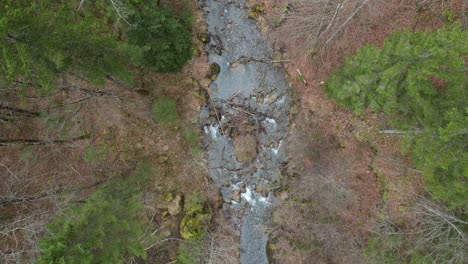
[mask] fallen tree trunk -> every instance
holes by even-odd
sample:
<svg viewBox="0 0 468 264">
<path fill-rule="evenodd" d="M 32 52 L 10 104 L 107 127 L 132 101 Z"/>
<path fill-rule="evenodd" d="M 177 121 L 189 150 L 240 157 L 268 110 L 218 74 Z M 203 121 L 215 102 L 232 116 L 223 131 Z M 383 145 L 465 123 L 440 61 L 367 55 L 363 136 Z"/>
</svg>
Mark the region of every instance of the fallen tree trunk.
<svg viewBox="0 0 468 264">
<path fill-rule="evenodd" d="M 90 137 L 90 135 L 83 135 L 81 136 L 69 139 L 61 140 L 55 140 L 33 139 L 0 139 L 0 147 L 15 147 L 29 145 L 60 145 L 69 144 L 78 141 L 91 138 Z"/>
</svg>

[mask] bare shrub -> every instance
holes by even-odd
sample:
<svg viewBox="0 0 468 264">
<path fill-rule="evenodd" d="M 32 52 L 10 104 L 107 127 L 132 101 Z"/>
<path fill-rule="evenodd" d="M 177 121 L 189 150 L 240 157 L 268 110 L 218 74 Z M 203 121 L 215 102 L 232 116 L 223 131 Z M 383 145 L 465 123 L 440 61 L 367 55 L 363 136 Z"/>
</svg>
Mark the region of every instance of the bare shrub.
<svg viewBox="0 0 468 264">
<path fill-rule="evenodd" d="M 178 254 L 178 260 L 182 263 L 219 264 L 235 264 L 239 263 L 240 252 L 239 251 L 239 237 L 234 235 L 228 223 L 225 223 L 223 220 L 219 222 L 221 220 L 218 216 L 214 221 L 218 223 L 211 230 L 207 231 L 201 239 L 192 241 L 180 240 Z"/>
<path fill-rule="evenodd" d="M 342 181 L 343 177 L 351 175 L 355 161 L 351 158 L 343 158 L 336 155 L 324 160 L 318 165 L 306 171 L 288 187 L 291 191 L 290 196 L 278 209 L 274 214 L 274 222 L 278 225 L 273 236 L 279 238 L 275 246 L 274 257 L 281 263 L 302 263 L 311 257 L 317 258 L 315 263 L 363 263 L 357 243 L 347 233 L 343 225 L 341 217 L 342 213 L 355 203 L 355 198 L 351 188 Z M 292 254 L 286 254 L 289 250 Z"/>
<path fill-rule="evenodd" d="M 442 204 L 431 200 L 431 199 L 408 190 L 405 192 L 397 190 L 398 196 L 402 196 L 405 201 L 404 210 L 400 210 L 400 215 L 394 215 L 396 212 L 383 211 L 382 218 L 374 228 L 374 235 L 369 241 L 366 250 L 367 255 L 371 261 L 375 262 L 394 261 L 401 261 L 408 259 L 415 263 L 465 263 L 467 256 L 468 238 L 466 232 L 468 222 L 459 218 Z"/>
<path fill-rule="evenodd" d="M 306 51 L 312 55 L 319 49 L 333 41 L 352 20 L 368 5 L 379 0 L 298 0 L 290 4 L 288 12 L 286 16 L 284 25 L 280 27 L 280 29 L 275 37 L 277 39 L 284 35 L 288 35 L 288 42 L 295 43 L 299 43 L 303 48 L 302 52 Z"/>
<path fill-rule="evenodd" d="M 295 47 L 296 55 L 302 55 L 307 54 L 312 57 L 317 54 L 323 56 L 320 63 L 323 68 L 323 62 L 335 61 L 330 59 L 331 53 L 335 56 L 342 57 L 369 42 L 380 41 L 394 31 L 400 31 L 406 28 L 413 29 L 419 29 L 439 27 L 449 20 L 461 18 L 462 22 L 466 21 L 466 16 L 463 11 L 466 4 L 461 0 L 437 1 L 380 0 L 299 0 L 289 1 L 288 10 L 282 24 L 273 36 L 275 41 L 284 41 Z M 393 23 L 388 24 L 389 20 Z"/>
<path fill-rule="evenodd" d="M 422 248 L 427 254 L 422 258 L 426 261 L 432 261 L 435 263 L 463 263 L 467 258 L 468 238 L 466 232 L 468 226 L 468 222 L 462 220 L 449 211 L 443 205 L 423 197 L 419 197 L 411 211 L 419 225 L 415 232 L 417 239 L 415 246 L 409 253 Z"/>
<path fill-rule="evenodd" d="M 206 235 L 203 240 L 203 246 L 202 250 L 201 263 L 212 264 L 219 264 L 223 263 L 228 264 L 234 264 L 239 262 L 239 256 L 237 255 L 238 249 L 238 242 L 229 234 L 225 232 L 221 231 L 222 232 L 211 232 Z"/>
</svg>

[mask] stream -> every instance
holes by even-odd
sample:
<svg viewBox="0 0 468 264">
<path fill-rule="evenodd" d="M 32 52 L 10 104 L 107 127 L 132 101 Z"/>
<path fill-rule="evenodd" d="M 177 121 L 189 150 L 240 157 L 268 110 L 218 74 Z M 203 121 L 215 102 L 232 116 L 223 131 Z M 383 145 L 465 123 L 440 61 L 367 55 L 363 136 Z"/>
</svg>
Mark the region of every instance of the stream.
<svg viewBox="0 0 468 264">
<path fill-rule="evenodd" d="M 206 46 L 209 56 L 209 63 L 220 71 L 209 87 L 210 98 L 209 103 L 201 110 L 200 119 L 204 129 L 204 143 L 207 150 L 209 174 L 214 184 L 219 188 L 224 200 L 223 211 L 226 217 L 240 234 L 240 263 L 245 264 L 259 264 L 268 263 L 266 248 L 268 237 L 268 230 L 275 205 L 277 201 L 272 192 L 280 186 L 281 171 L 288 160 L 286 149 L 286 139 L 289 121 L 290 88 L 282 68 L 271 63 L 273 59 L 273 51 L 269 43 L 261 34 L 254 19 L 249 18 L 250 9 L 245 6 L 245 0 L 200 0 L 211 37 Z"/>
</svg>

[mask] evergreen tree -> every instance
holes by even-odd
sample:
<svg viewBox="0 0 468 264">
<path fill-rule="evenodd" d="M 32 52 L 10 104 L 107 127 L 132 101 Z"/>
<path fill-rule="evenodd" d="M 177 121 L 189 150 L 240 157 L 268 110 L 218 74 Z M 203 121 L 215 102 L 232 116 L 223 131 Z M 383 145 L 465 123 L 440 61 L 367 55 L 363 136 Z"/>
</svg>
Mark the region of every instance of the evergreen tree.
<svg viewBox="0 0 468 264">
<path fill-rule="evenodd" d="M 142 64 L 158 72 L 172 72 L 179 71 L 191 56 L 191 35 L 187 23 L 175 17 L 172 12 L 158 7 L 156 1 L 148 1 L 134 0 L 126 2 L 99 0 L 84 4 L 77 10 L 78 3 L 73 1 L 53 1 L 5 0 L 0 7 L 0 85 L 4 86 L 19 85 L 33 85 L 39 92 L 46 93 L 54 91 L 57 74 L 70 73 L 90 81 L 95 84 L 103 84 L 107 75 L 128 83 L 132 81 L 131 73 L 128 69 L 129 64 Z M 123 21 L 118 24 L 119 28 L 114 27 L 117 21 Z M 121 40 L 129 38 L 129 44 Z"/>
<path fill-rule="evenodd" d="M 19 83 L 34 86 L 41 92 L 45 93 L 53 91 L 57 73 L 71 73 L 97 84 L 102 84 L 108 74 L 124 81 L 130 81 L 131 76 L 127 68 L 129 62 L 138 57 L 138 49 L 132 49 L 122 42 L 117 41 L 115 34 L 91 12 L 78 12 L 74 1 L 53 1 L 5 0 L 0 7 L 0 48 L 1 52 L 0 69 L 0 84 L 6 86 Z"/>
<path fill-rule="evenodd" d="M 465 72 L 465 60 L 468 53 L 468 33 L 461 30 L 460 25 L 454 24 L 435 31 L 393 34 L 385 41 L 383 49 L 369 45 L 358 51 L 354 56 L 346 58 L 345 63 L 333 73 L 325 85 L 325 92 L 339 104 L 350 108 L 358 114 L 369 108 L 374 111 L 387 113 L 393 118 L 395 126 L 401 129 L 422 130 L 422 135 L 412 135 L 410 149 L 417 166 L 423 171 L 423 175 L 427 181 L 427 187 L 435 198 L 445 201 L 453 207 L 465 205 L 468 195 L 467 187 L 468 175 L 468 157 L 465 151 L 468 147 L 467 100 L 467 90 Z"/>
<path fill-rule="evenodd" d="M 181 70 L 184 65 L 191 57 L 191 34 L 183 25 L 169 10 L 163 9 L 152 9 L 137 13 L 132 16 L 132 20 L 135 24 L 129 29 L 127 34 L 129 39 L 129 43 L 139 46 L 143 49 L 143 64 L 148 67 L 158 72 L 176 72 Z"/>
<path fill-rule="evenodd" d="M 433 128 L 427 127 L 424 134 L 420 135 L 411 142 L 409 146 L 413 159 L 419 169 L 420 167 L 427 182 L 427 187 L 431 192 L 434 198 L 439 200 L 446 201 L 452 209 L 457 207 L 462 208 L 467 205 L 468 195 L 468 154 L 466 151 L 468 148 L 468 107 L 461 111 L 454 108 L 445 110 L 444 123 L 443 127 Z"/>
<path fill-rule="evenodd" d="M 325 90 L 337 103 L 346 106 L 359 113 L 368 107 L 375 111 L 382 111 L 395 116 L 408 125 L 441 125 L 444 113 L 437 109 L 447 109 L 454 107 L 460 110 L 466 106 L 466 97 L 464 83 L 465 64 L 463 58 L 467 54 L 468 44 L 468 36 L 458 25 L 443 28 L 435 32 L 405 32 L 391 35 L 385 42 L 382 50 L 370 45 L 358 51 L 354 56 L 346 58 L 344 65 L 335 72 L 326 83 Z"/>
<path fill-rule="evenodd" d="M 36 263 L 42 264 L 61 263 L 74 263 L 78 264 L 93 263 L 100 264 L 107 263 L 111 264 L 122 263 L 125 257 L 146 257 L 143 246 L 138 242 L 138 238 L 143 234 L 143 225 L 140 214 L 141 206 L 139 202 L 138 189 L 127 181 L 122 183 L 111 183 L 103 189 L 96 192 L 93 196 L 89 198 L 83 206 L 75 206 L 65 210 L 54 223 L 49 226 L 49 236 L 40 241 L 40 248 L 43 254 Z"/>
<path fill-rule="evenodd" d="M 110 21 L 118 26 L 128 39 L 129 43 L 141 49 L 143 53 L 141 63 L 148 68 L 158 72 L 166 73 L 171 72 L 177 72 L 181 70 L 186 62 L 190 59 L 192 54 L 191 45 L 191 36 L 190 29 L 192 25 L 191 20 L 191 12 L 190 8 L 183 8 L 180 10 L 175 10 L 163 7 L 159 5 L 157 0 L 131 0 L 119 2 L 112 2 L 108 0 L 97 0 L 87 7 L 93 10 L 104 10 L 103 15 Z"/>
</svg>

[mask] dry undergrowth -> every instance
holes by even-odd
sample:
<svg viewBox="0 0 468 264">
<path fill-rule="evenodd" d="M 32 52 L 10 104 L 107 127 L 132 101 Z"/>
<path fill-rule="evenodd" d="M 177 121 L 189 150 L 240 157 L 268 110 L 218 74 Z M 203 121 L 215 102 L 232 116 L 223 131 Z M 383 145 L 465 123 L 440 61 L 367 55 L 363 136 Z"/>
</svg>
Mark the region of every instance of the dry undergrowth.
<svg viewBox="0 0 468 264">
<path fill-rule="evenodd" d="M 360 118 L 345 109 L 339 108 L 325 97 L 321 86 L 333 70 L 343 62 L 344 58 L 368 43 L 382 45 L 384 39 L 393 32 L 405 30 L 418 30 L 441 27 L 449 19 L 461 19 L 466 25 L 466 19 L 463 15 L 466 3 L 460 0 L 425 1 L 401 0 L 296 0 L 283 0 L 273 1 L 251 0 L 249 6 L 260 6 L 264 13 L 258 20 L 263 32 L 268 32 L 274 45 L 276 60 L 292 60 L 283 64 L 293 85 L 297 105 L 293 106 L 293 112 L 297 112 L 292 127 L 292 135 L 290 139 L 290 162 L 283 180 L 283 190 L 279 195 L 283 203 L 275 214 L 275 227 L 270 245 L 274 263 L 366 263 L 363 251 L 377 224 L 384 219 L 390 219 L 394 223 L 410 223 L 408 213 L 424 191 L 418 172 L 412 168 L 407 156 L 401 150 L 400 137 L 380 134 L 378 130 L 389 129 L 385 117 L 369 113 Z"/>
</svg>

